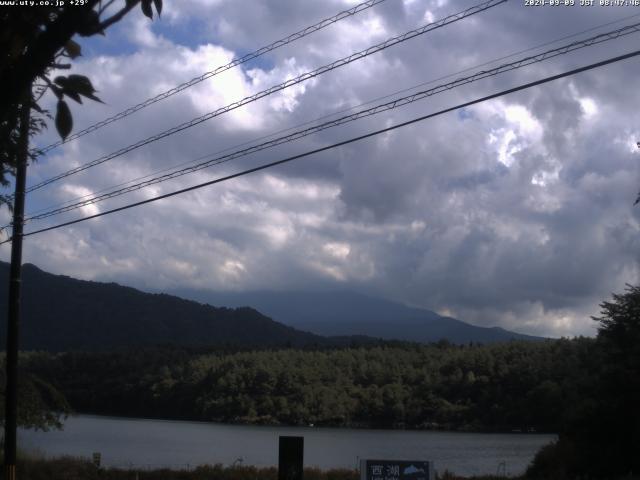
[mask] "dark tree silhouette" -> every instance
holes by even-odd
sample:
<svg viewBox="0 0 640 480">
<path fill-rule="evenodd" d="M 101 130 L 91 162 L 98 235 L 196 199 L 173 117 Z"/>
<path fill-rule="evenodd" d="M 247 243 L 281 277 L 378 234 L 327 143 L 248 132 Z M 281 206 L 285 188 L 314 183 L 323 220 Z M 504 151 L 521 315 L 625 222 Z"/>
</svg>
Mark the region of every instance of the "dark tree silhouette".
<svg viewBox="0 0 640 480">
<path fill-rule="evenodd" d="M 82 97 L 99 101 L 90 80 L 83 75 L 53 75 L 56 70 L 70 69 L 69 61 L 81 55 L 81 45 L 74 40 L 74 36 L 87 37 L 104 33 L 107 28 L 121 20 L 127 13 L 140 4 L 143 12 L 149 19 L 153 17 L 152 3 L 159 15 L 162 9 L 162 0 L 117 0 L 121 4 L 119 8 L 115 0 L 82 0 L 80 5 L 66 1 L 64 6 L 22 6 L 4 7 L 0 9 L 0 184 L 8 185 L 7 175 L 14 175 L 20 111 L 25 98 L 30 98 L 30 107 L 39 114 L 31 122 L 31 134 L 35 133 L 44 127 L 51 115 L 38 106 L 38 101 L 47 90 L 51 90 L 58 99 L 55 116 L 55 125 L 59 134 L 64 138 L 72 131 L 72 116 L 66 100 L 70 99 L 82 104 Z M 8 199 L 0 197 L 0 204 Z"/>
<path fill-rule="evenodd" d="M 628 286 L 624 294 L 613 294 L 613 302 L 606 301 L 601 304 L 601 316 L 592 318 L 599 323 L 597 340 L 590 354 L 597 369 L 592 374 L 593 384 L 582 392 L 583 402 L 576 406 L 573 414 L 560 433 L 560 439 L 556 444 L 544 449 L 536 458 L 529 473 L 532 478 L 621 478 L 625 476 L 636 478 L 640 471 L 640 399 L 640 286 Z"/>
<path fill-rule="evenodd" d="M 602 417 L 601 423 L 602 432 L 596 432 L 599 438 L 593 438 L 604 444 L 600 455 L 608 457 L 609 469 L 614 468 L 621 474 L 633 473 L 640 474 L 640 369 L 640 286 L 628 285 L 625 294 L 613 294 L 613 302 L 603 302 L 601 316 L 593 319 L 599 322 L 598 343 L 602 353 L 602 373 L 600 377 L 599 394 Z"/>
<path fill-rule="evenodd" d="M 145 15 L 153 18 L 152 3 L 160 15 L 163 0 L 79 0 L 72 2 L 48 2 L 59 6 L 22 5 L 4 6 L 0 9 L 0 184 L 6 186 L 9 182 L 7 176 L 16 175 L 18 163 L 23 167 L 16 184 L 24 183 L 25 159 L 33 161 L 37 155 L 28 149 L 28 136 L 40 131 L 52 116 L 37 103 L 48 90 L 58 98 L 55 116 L 55 126 L 61 137 L 66 138 L 72 129 L 73 121 L 67 98 L 81 104 L 83 98 L 100 101 L 89 78 L 78 74 L 53 76 L 56 71 L 69 69 L 71 60 L 81 55 L 81 46 L 72 38 L 76 36 L 87 37 L 104 33 L 107 28 L 121 20 L 127 13 L 140 4 Z M 34 377 L 21 376 L 16 387 L 17 328 L 9 331 L 13 332 L 7 347 L 7 378 L 1 382 L 6 383 L 7 409 L 7 429 L 14 432 L 14 440 L 7 439 L 5 447 L 15 444 L 15 425 L 16 391 L 18 396 L 18 421 L 25 426 L 49 426 L 57 424 L 57 415 L 47 413 L 48 408 L 61 408 L 53 389 L 48 384 Z M 14 205 L 16 218 L 21 218 L 22 202 L 0 195 L 0 205 L 6 203 L 11 209 Z M 19 289 L 9 290 L 12 300 L 19 299 Z M 14 285 L 20 285 L 19 274 L 14 275 Z M 17 325 L 16 317 L 10 314 L 12 325 Z M 21 264 L 19 253 L 15 265 Z M 14 252 L 20 252 L 20 247 L 12 251 L 12 261 Z M 12 462 L 8 453 L 8 463 Z"/>
</svg>

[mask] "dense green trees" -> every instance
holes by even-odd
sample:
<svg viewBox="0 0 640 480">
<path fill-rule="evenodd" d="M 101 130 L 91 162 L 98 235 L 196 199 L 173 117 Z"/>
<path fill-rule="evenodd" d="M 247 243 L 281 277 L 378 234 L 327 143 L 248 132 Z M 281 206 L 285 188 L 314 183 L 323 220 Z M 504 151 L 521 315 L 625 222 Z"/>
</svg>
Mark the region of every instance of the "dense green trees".
<svg viewBox="0 0 640 480">
<path fill-rule="evenodd" d="M 65 395 L 72 407 L 78 412 L 213 421 L 276 424 L 432 428 L 496 431 L 559 431 L 559 442 L 540 451 L 527 475 L 532 478 L 617 478 L 640 471 L 640 352 L 640 287 L 628 287 L 627 292 L 603 303 L 597 338 L 560 339 L 543 342 L 516 342 L 487 345 L 454 346 L 444 342 L 431 345 L 388 343 L 346 348 L 272 349 L 254 350 L 233 348 L 183 349 L 172 347 L 104 353 L 31 353 L 22 362 L 34 378 L 44 378 Z"/>
<path fill-rule="evenodd" d="M 65 414 L 69 412 L 69 406 L 64 395 L 49 382 L 38 375 L 27 372 L 21 372 L 18 387 L 18 425 L 28 428 L 46 430 L 53 428 L 60 428 Z M 5 384 L 5 368 L 4 357 L 0 361 L 0 386 Z M 4 404 L 4 387 L 0 391 L 0 405 Z M 0 409 L 0 421 L 4 423 L 4 409 Z"/>
<path fill-rule="evenodd" d="M 575 406 L 581 403 L 581 393 L 589 382 L 592 340 L 583 338 L 535 343 L 519 342 L 481 346 L 386 344 L 371 347 L 316 350 L 202 351 L 168 348 L 112 353 L 32 354 L 28 362 L 30 371 L 50 380 L 65 394 L 73 408 L 80 412 L 215 421 L 302 425 L 325 425 L 488 430 L 519 430 L 556 431 L 569 418 Z"/>
<path fill-rule="evenodd" d="M 537 457 L 529 473 L 534 478 L 618 478 L 640 474 L 640 287 L 628 285 L 626 293 L 613 295 L 613 302 L 603 302 L 601 316 L 593 318 L 600 323 L 597 339 L 589 350 L 591 357 L 590 382 L 583 385 L 581 402 L 577 404 L 560 429 L 560 438 L 557 443 L 544 449 Z"/>
</svg>

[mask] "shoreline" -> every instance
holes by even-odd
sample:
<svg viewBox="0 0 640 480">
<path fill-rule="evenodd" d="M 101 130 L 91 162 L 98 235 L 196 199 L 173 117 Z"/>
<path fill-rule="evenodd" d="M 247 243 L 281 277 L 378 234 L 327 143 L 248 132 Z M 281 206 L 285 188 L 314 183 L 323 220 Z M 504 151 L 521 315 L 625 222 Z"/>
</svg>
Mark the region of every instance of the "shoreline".
<svg viewBox="0 0 640 480">
<path fill-rule="evenodd" d="M 20 444 L 25 451 L 36 451 L 48 457 L 67 455 L 87 457 L 92 452 L 101 452 L 103 466 L 126 468 L 130 465 L 157 468 L 178 468 L 182 465 L 215 464 L 232 465 L 238 458 L 242 458 L 242 464 L 263 467 L 276 466 L 278 459 L 278 436 L 299 436 L 305 439 L 305 465 L 328 469 L 355 468 L 358 458 L 398 458 L 427 459 L 435 462 L 436 468 L 445 469 L 467 476 L 494 474 L 499 464 L 506 461 L 508 471 L 516 476 L 522 474 L 541 447 L 558 440 L 555 435 L 475 433 L 432 431 L 374 430 L 313 427 L 279 427 L 147 419 L 92 415 L 80 415 L 68 418 L 63 431 L 37 432 L 24 430 L 19 435 Z"/>
<path fill-rule="evenodd" d="M 211 420 L 213 421 L 173 418 L 168 418 L 148 416 L 144 417 L 138 416 L 130 416 L 118 414 L 110 414 L 82 412 L 74 412 L 67 415 L 64 419 L 71 417 L 93 417 L 102 419 L 152 421 L 172 423 L 184 423 L 208 425 L 275 428 L 290 429 L 315 429 L 338 430 L 353 430 L 425 432 L 468 434 L 496 434 L 503 435 L 507 434 L 532 436 L 539 435 L 558 435 L 558 432 L 547 431 L 508 429 L 483 429 L 453 428 L 449 425 L 440 425 L 432 428 L 426 427 L 389 426 L 389 427 L 364 424 L 353 424 L 337 425 L 317 424 L 301 425 L 261 422 L 239 421 L 230 422 Z"/>
</svg>

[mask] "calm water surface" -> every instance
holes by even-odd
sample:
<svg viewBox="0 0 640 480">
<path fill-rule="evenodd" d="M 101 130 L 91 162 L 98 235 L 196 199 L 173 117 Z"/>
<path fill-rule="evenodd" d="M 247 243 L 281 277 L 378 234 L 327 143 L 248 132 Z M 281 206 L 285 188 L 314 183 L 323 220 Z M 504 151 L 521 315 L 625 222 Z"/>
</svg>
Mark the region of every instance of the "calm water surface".
<svg viewBox="0 0 640 480">
<path fill-rule="evenodd" d="M 358 458 L 426 460 L 434 460 L 436 469 L 441 472 L 446 469 L 462 475 L 495 474 L 500 463 L 504 462 L 508 476 L 522 473 L 539 448 L 555 439 L 555 435 L 537 434 L 487 434 L 448 432 L 279 427 L 245 426 L 192 422 L 134 419 L 81 415 L 66 419 L 64 430 L 47 432 L 19 431 L 19 448 L 38 452 L 48 456 L 68 455 L 90 457 L 93 451 L 102 453 L 102 466 L 150 468 L 167 467 L 176 469 L 191 468 L 198 464 L 213 463 L 231 464 L 240 460 L 244 465 L 273 466 L 278 463 L 278 436 L 283 435 L 305 436 L 305 466 L 316 466 L 324 469 L 335 468 L 356 468 Z"/>
</svg>

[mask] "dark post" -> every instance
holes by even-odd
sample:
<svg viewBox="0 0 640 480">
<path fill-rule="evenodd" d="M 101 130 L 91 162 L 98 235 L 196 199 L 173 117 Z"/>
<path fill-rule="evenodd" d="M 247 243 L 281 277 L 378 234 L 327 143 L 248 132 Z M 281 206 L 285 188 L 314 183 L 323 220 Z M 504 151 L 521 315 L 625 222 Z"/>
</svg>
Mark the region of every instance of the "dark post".
<svg viewBox="0 0 640 480">
<path fill-rule="evenodd" d="M 286 436 L 281 436 L 279 439 L 279 459 L 278 480 L 303 480 L 303 463 L 304 441 L 304 437 Z"/>
<path fill-rule="evenodd" d="M 20 309 L 20 295 L 24 207 L 29 134 L 31 94 L 30 87 L 25 94 L 21 107 L 19 141 L 16 163 L 15 193 L 14 202 L 10 273 L 7 326 L 5 416 L 4 448 L 5 462 L 5 480 L 16 480 L 16 440 L 17 418 L 17 377 Z"/>
</svg>

